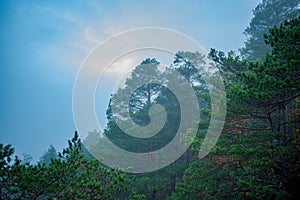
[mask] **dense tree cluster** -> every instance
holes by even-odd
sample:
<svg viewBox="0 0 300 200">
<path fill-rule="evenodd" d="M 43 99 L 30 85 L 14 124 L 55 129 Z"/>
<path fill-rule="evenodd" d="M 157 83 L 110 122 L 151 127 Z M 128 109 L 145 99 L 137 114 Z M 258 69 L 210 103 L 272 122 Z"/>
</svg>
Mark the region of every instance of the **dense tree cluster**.
<svg viewBox="0 0 300 200">
<path fill-rule="evenodd" d="M 300 2 L 299 0 L 263 0 L 262 3 L 258 4 L 253 11 L 254 16 L 251 21 L 248 27 L 245 29 L 244 34 L 247 38 L 247 40 L 244 47 L 240 49 L 241 55 L 251 61 L 259 61 L 264 59 L 265 54 L 271 52 L 271 47 L 264 43 L 264 34 L 266 34 L 270 28 L 272 28 L 275 26 L 279 26 L 286 20 L 290 20 L 296 18 L 300 16 L 299 8 Z"/>
<path fill-rule="evenodd" d="M 76 132 L 74 138 L 68 142 L 68 147 L 58 154 L 58 158 L 52 158 L 50 162 L 34 165 L 29 163 L 23 164 L 17 157 L 13 160 L 12 156 L 15 150 L 9 145 L 0 145 L 0 199 L 126 199 L 141 199 L 144 197 L 127 191 L 130 185 L 130 181 L 125 174 L 116 169 L 109 169 L 100 164 L 98 160 L 87 160 L 82 152 L 82 144 Z"/>
<path fill-rule="evenodd" d="M 68 143 L 68 147 L 58 154 L 52 144 L 36 164 L 31 164 L 31 156 L 25 153 L 22 160 L 13 157 L 14 149 L 9 145 L 0 144 L 0 199 L 166 199 L 170 200 L 217 199 L 295 199 L 299 197 L 300 175 L 300 30 L 300 0 L 263 0 L 253 11 L 254 17 L 244 33 L 248 38 L 240 52 L 239 56 L 232 51 L 227 54 L 212 48 L 207 59 L 199 52 L 178 51 L 174 56 L 173 63 L 163 71 L 159 67 L 159 61 L 154 58 L 146 58 L 134 69 L 122 88 L 112 95 L 106 114 L 108 122 L 103 134 L 97 130 L 91 131 L 82 143 L 77 134 Z M 158 150 L 170 142 L 176 133 L 181 119 L 180 103 L 173 92 L 168 88 L 169 80 L 165 77 L 174 72 L 181 74 L 180 78 L 186 81 L 193 89 L 198 99 L 200 121 L 194 122 L 194 127 L 189 127 L 181 139 L 183 143 L 190 139 L 189 132 L 196 131 L 196 136 L 188 149 L 178 160 L 167 167 L 151 173 L 138 174 L 124 173 L 117 169 L 111 169 L 104 166 L 92 156 L 105 155 L 118 161 L 120 155 L 107 148 L 108 140 L 125 150 L 141 153 Z M 227 112 L 225 126 L 220 138 L 213 149 L 205 158 L 199 159 L 198 154 L 209 126 L 212 112 L 209 88 L 218 87 L 205 83 L 204 78 L 215 77 L 215 71 L 208 68 L 213 63 L 222 75 L 225 86 L 227 101 Z M 161 110 L 150 110 L 154 104 L 161 104 L 167 113 L 165 125 L 156 135 L 148 138 L 136 138 L 125 133 L 146 134 L 125 123 L 131 120 L 139 126 L 147 126 L 151 121 L 149 111 L 160 114 Z M 204 74 L 197 70 L 201 65 L 208 67 Z M 148 161 L 150 165 L 153 160 L 150 155 Z M 129 106 L 126 100 L 129 96 Z"/>
<path fill-rule="evenodd" d="M 261 62 L 249 62 L 231 54 L 226 57 L 224 53 L 211 49 L 210 56 L 223 74 L 226 86 L 228 105 L 227 125 L 221 138 L 211 154 L 204 159 L 195 161 L 185 172 L 184 181 L 177 184 L 176 191 L 167 199 L 293 199 L 300 195 L 298 189 L 300 181 L 299 177 L 300 169 L 300 136 L 299 132 L 300 116 L 299 108 L 300 88 L 300 17 L 283 23 L 280 27 L 270 29 L 269 34 L 265 34 L 265 40 L 272 48 L 272 52 L 265 57 Z"/>
</svg>

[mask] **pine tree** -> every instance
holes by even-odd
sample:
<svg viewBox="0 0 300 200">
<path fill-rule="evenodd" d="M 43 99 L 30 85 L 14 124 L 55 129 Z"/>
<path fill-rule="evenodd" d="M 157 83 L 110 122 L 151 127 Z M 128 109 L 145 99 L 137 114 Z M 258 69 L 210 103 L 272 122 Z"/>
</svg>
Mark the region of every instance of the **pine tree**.
<svg viewBox="0 0 300 200">
<path fill-rule="evenodd" d="M 55 147 L 52 145 L 50 145 L 47 151 L 43 153 L 42 158 L 41 156 L 38 162 L 40 164 L 45 164 L 47 166 L 49 165 L 52 159 L 56 159 L 57 157 L 57 153 Z"/>
<path fill-rule="evenodd" d="M 271 47 L 264 43 L 264 34 L 268 32 L 269 29 L 275 27 L 273 26 L 278 26 L 286 20 L 290 20 L 300 16 L 300 0 L 263 0 L 253 11 L 254 16 L 251 21 L 249 26 L 245 29 L 244 34 L 247 38 L 244 48 L 240 49 L 241 55 L 251 61 L 261 61 L 264 57 L 266 53 L 271 53 Z"/>
</svg>

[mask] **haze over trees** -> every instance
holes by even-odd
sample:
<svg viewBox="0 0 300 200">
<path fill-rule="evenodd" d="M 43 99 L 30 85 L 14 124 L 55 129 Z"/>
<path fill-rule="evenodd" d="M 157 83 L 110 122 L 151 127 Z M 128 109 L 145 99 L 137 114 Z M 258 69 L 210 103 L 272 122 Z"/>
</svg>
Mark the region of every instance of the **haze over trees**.
<svg viewBox="0 0 300 200">
<path fill-rule="evenodd" d="M 205 56 L 197 52 L 179 51 L 174 56 L 173 63 L 163 71 L 158 69 L 160 61 L 155 58 L 146 58 L 134 69 L 122 88 L 112 95 L 106 114 L 108 122 L 104 132 L 92 130 L 82 143 L 76 131 L 64 150 L 58 154 L 52 144 L 42 156 L 37 164 L 32 164 L 30 155 L 24 155 L 22 160 L 13 157 L 14 149 L 9 145 L 0 144 L 0 199 L 166 199 L 170 200 L 225 199 L 295 199 L 299 197 L 300 177 L 300 16 L 300 0 L 264 0 L 253 10 L 254 16 L 244 34 L 248 37 L 238 56 L 234 51 L 226 53 L 216 49 L 210 49 L 209 58 L 220 71 L 225 85 L 227 101 L 227 112 L 225 126 L 216 146 L 205 158 L 199 159 L 198 154 L 207 131 L 212 113 L 208 89 L 209 85 L 205 84 L 203 76 L 214 76 L 213 72 L 206 74 L 199 73 L 197 68 L 205 62 Z M 169 143 L 176 133 L 180 120 L 180 105 L 175 95 L 168 87 L 168 81 L 163 78 L 173 71 L 179 72 L 193 89 L 198 99 L 200 120 L 186 132 L 196 130 L 197 134 L 188 150 L 176 161 L 169 166 L 153 172 L 140 174 L 125 173 L 117 169 L 112 169 L 103 165 L 90 154 L 97 155 L 101 153 L 118 157 L 106 147 L 108 139 L 120 147 L 129 151 L 142 153 L 157 150 Z M 128 120 L 125 109 L 129 108 L 130 119 L 139 125 L 144 126 L 150 123 L 149 110 L 155 103 L 163 106 L 167 114 L 163 129 L 155 136 L 148 138 L 137 138 L 127 135 L 119 126 L 116 120 Z M 146 80 L 147 84 L 143 84 L 131 94 L 128 107 L 122 96 Z M 125 127 L 127 131 L 135 132 L 133 127 Z M 112 110 L 113 103 L 117 105 L 118 110 Z M 152 82 L 163 81 L 161 85 Z M 150 156 L 148 162 L 153 161 Z M 186 137 L 182 141 L 190 139 Z"/>
<path fill-rule="evenodd" d="M 245 47 L 241 48 L 240 52 L 243 58 L 247 58 L 250 61 L 260 61 L 264 58 L 266 53 L 271 53 L 271 46 L 264 42 L 264 34 L 268 33 L 269 29 L 275 26 L 280 26 L 285 20 L 289 20 L 300 16 L 299 10 L 299 6 L 300 0 L 263 0 L 253 11 L 254 16 L 251 21 L 248 27 L 245 29 L 244 34 L 247 38 L 245 43 Z"/>
</svg>

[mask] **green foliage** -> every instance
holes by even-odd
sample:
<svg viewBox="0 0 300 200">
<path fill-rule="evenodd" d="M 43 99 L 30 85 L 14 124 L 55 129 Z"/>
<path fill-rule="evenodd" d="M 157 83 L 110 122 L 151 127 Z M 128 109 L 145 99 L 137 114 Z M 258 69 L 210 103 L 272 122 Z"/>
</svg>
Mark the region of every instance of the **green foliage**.
<svg viewBox="0 0 300 200">
<path fill-rule="evenodd" d="M 249 62 L 230 55 L 227 58 L 224 54 L 213 49 L 210 53 L 210 57 L 214 60 L 225 78 L 228 101 L 228 109 L 232 114 L 232 116 L 238 116 L 244 120 L 257 119 L 262 122 L 260 127 L 274 131 L 280 128 L 280 122 L 275 124 L 273 119 L 278 111 L 282 109 L 290 101 L 299 95 L 300 86 L 299 67 L 299 56 L 300 52 L 299 47 L 299 18 L 288 22 L 286 22 L 279 27 L 271 29 L 269 34 L 265 35 L 266 43 L 271 45 L 272 49 L 272 54 L 267 54 L 264 60 L 260 62 Z"/>
<path fill-rule="evenodd" d="M 271 52 L 271 47 L 264 43 L 264 34 L 267 33 L 269 29 L 275 26 L 279 26 L 281 24 L 286 20 L 290 20 L 300 16 L 299 8 L 300 0 L 263 0 L 260 4 L 259 3 L 253 11 L 254 18 L 253 16 L 249 26 L 245 29 L 244 34 L 247 38 L 244 48 L 240 49 L 240 51 L 243 57 L 251 61 L 260 61 L 264 59 L 265 54 Z"/>
<path fill-rule="evenodd" d="M 299 15 L 299 1 L 281 0 L 264 0 L 254 10 L 255 15 L 245 33 L 248 37 L 245 48 L 241 50 L 243 59 L 232 52 L 226 53 L 212 49 L 209 55 L 223 76 L 228 103 L 228 111 L 225 129 L 218 142 L 209 155 L 199 161 L 197 154 L 201 146 L 210 122 L 210 97 L 202 76 L 213 77 L 213 72 L 200 74 L 194 66 L 203 64 L 205 59 L 200 53 L 180 51 L 175 55 L 173 64 L 164 71 L 158 70 L 159 62 L 155 59 L 147 59 L 137 66 L 125 83 L 125 87 L 113 94 L 107 111 L 108 124 L 103 134 L 97 131 L 90 132 L 84 142 L 85 148 L 76 132 L 73 139 L 68 142 L 68 147 L 58 154 L 52 145 L 36 165 L 30 164 L 30 155 L 24 155 L 23 161 L 13 156 L 14 150 L 11 146 L 0 144 L 0 199 L 170 199 L 186 200 L 199 199 L 291 199 L 297 197 L 299 184 L 300 164 L 299 156 L 300 152 L 300 114 L 299 110 L 300 82 L 300 18 L 282 22 Z M 108 139 L 124 149 L 137 152 L 147 152 L 157 150 L 169 142 L 176 132 L 180 121 L 180 105 L 174 94 L 167 88 L 168 84 L 167 80 L 161 85 L 153 83 L 174 70 L 180 73 L 193 88 L 199 99 L 201 121 L 195 123 L 181 138 L 182 142 L 190 142 L 191 138 L 189 133 L 196 130 L 197 134 L 191 146 L 182 157 L 168 167 L 151 173 L 135 175 L 122 173 L 117 169 L 110 169 L 105 167 L 91 156 L 87 149 L 94 155 L 108 155 L 118 160 L 119 156 L 106 147 Z M 124 114 L 128 102 L 124 102 L 124 96 L 136 86 L 140 85 L 131 95 L 129 105 L 130 117 L 139 125 L 145 126 L 150 122 L 149 109 L 153 104 L 161 104 L 167 112 L 167 120 L 162 131 L 153 137 L 145 139 L 138 139 L 127 135 L 118 126 L 114 115 L 123 116 L 125 121 L 130 119 Z M 117 103 L 118 111 L 112 114 L 112 106 Z M 126 131 L 136 131 L 131 127 L 127 127 Z M 149 83 L 140 86 L 143 81 Z"/>
<path fill-rule="evenodd" d="M 205 63 L 204 58 L 206 57 L 198 52 L 178 51 L 175 55 L 174 61 L 173 64 L 173 68 L 177 71 L 187 80 L 189 84 L 194 85 L 204 84 L 204 80 L 202 79 L 201 72 L 198 71 L 197 66 L 199 69 L 200 65 L 206 64 Z"/>
<path fill-rule="evenodd" d="M 116 94 L 112 95 L 106 114 L 108 121 L 104 134 L 106 137 L 122 148 L 130 151 L 141 152 L 147 152 L 155 149 L 162 145 L 161 138 L 157 136 L 149 139 L 141 139 L 130 136 L 123 131 L 124 130 L 133 132 L 135 129 L 128 125 L 131 120 L 135 123 L 141 126 L 144 126 L 150 123 L 149 111 L 150 107 L 157 102 L 157 98 L 162 92 L 164 86 L 154 83 L 162 79 L 161 74 L 158 68 L 159 62 L 155 59 L 146 58 L 132 71 L 131 76 L 126 79 L 124 88 L 119 88 Z M 118 126 L 117 122 L 124 124 L 123 130 Z M 113 114 L 112 112 L 112 105 L 115 109 Z M 128 105 L 127 99 L 129 99 L 129 108 Z"/>
<path fill-rule="evenodd" d="M 9 145 L 7 146 L 0 145 L 1 149 L 0 160 L 1 166 L 0 170 L 1 176 L 1 198 L 8 199 L 51 199 L 55 198 L 60 199 L 111 199 L 124 198 L 139 199 L 143 199 L 142 195 L 131 194 L 127 191 L 130 184 L 129 180 L 124 173 L 119 172 L 117 169 L 109 169 L 104 167 L 96 160 L 87 161 L 82 154 L 82 144 L 76 131 L 73 139 L 68 141 L 68 147 L 61 153 L 59 153 L 58 158 L 52 159 L 48 165 L 38 163 L 37 165 L 32 165 L 28 164 L 24 165 L 20 164 L 20 161 L 16 158 L 15 162 L 11 164 L 11 155 L 13 154 L 13 150 Z"/>
<path fill-rule="evenodd" d="M 287 141 L 288 139 L 279 134 L 275 134 L 268 132 L 256 132 L 251 134 L 239 135 L 223 134 L 211 155 L 202 160 L 195 161 L 186 171 L 183 182 L 176 185 L 176 192 L 171 195 L 168 199 L 287 199 L 289 196 L 286 189 L 288 174 L 297 167 L 297 154 L 299 154 L 299 147 L 297 150 L 294 145 L 288 144 L 284 142 L 277 144 L 273 141 Z"/>
<path fill-rule="evenodd" d="M 17 184 L 15 180 L 18 178 L 21 162 L 16 156 L 14 162 L 12 156 L 14 152 L 14 149 L 9 145 L 4 146 L 3 144 L 0 144 L 0 198 L 3 199 L 10 199 L 16 197 L 14 194 L 18 192 L 19 192 L 19 190 Z"/>
<path fill-rule="evenodd" d="M 107 139 L 109 139 L 120 147 L 127 150 L 135 152 L 145 152 L 154 151 L 166 145 L 172 140 L 178 129 L 180 122 L 180 106 L 178 100 L 172 91 L 168 87 L 168 80 L 164 78 L 175 71 L 181 73 L 180 80 L 184 78 L 193 88 L 199 100 L 199 106 L 205 114 L 200 117 L 206 120 L 208 115 L 207 111 L 209 98 L 207 88 L 202 77 L 204 73 L 198 72 L 196 68 L 206 63 L 204 56 L 198 52 L 192 52 L 180 51 L 175 54 L 173 65 L 167 67 L 165 71 L 158 70 L 158 61 L 150 58 L 146 59 L 132 71 L 130 77 L 126 80 L 124 88 L 120 88 L 115 94 L 113 94 L 106 113 L 108 121 L 107 127 L 104 132 L 104 137 L 99 138 L 93 132 L 86 138 L 90 141 L 99 141 L 94 147 L 90 146 L 89 150 L 95 155 L 106 153 L 108 156 L 113 155 L 115 160 L 119 157 L 112 152 L 106 152 L 105 144 Z M 176 181 L 181 180 L 185 169 L 197 156 L 189 149 L 183 156 L 174 163 L 167 167 L 158 171 L 146 174 L 142 174 L 136 177 L 133 188 L 139 193 L 143 193 L 147 199 L 163 199 L 174 190 Z M 131 94 L 129 105 L 130 118 L 137 124 L 142 126 L 149 124 L 149 108 L 154 104 L 159 104 L 163 106 L 167 114 L 166 122 L 162 130 L 154 136 L 150 138 L 143 139 L 131 137 L 122 131 L 116 122 L 115 116 L 123 116 L 123 112 L 128 112 L 125 108 L 127 102 L 124 102 L 124 94 L 138 85 L 140 86 Z M 164 83 L 161 85 L 150 83 L 161 79 Z M 112 104 L 118 108 L 112 114 Z M 134 128 L 129 127 L 125 130 L 129 132 L 134 131 Z M 198 125 L 197 121 L 193 130 L 197 131 Z M 148 84 L 139 85 L 144 81 Z M 182 138 L 184 141 L 189 138 Z M 148 162 L 151 163 L 150 156 Z M 123 117 L 122 119 L 127 120 L 127 118 Z"/>
<path fill-rule="evenodd" d="M 296 189 L 299 185 L 300 162 L 299 157 L 300 152 L 299 125 L 298 98 L 300 94 L 299 60 L 300 56 L 300 18 L 283 23 L 280 27 L 271 29 L 269 34 L 265 35 L 266 43 L 271 45 L 272 53 L 267 55 L 261 62 L 250 62 L 239 58 L 231 53 L 227 56 L 222 52 L 212 50 L 209 55 L 215 62 L 224 77 L 227 92 L 228 108 L 227 126 L 218 143 L 205 159 L 194 161 L 186 171 L 183 182 L 177 183 L 176 190 L 168 199 L 287 199 L 294 198 L 299 194 Z M 275 123 L 277 119 L 288 118 L 289 127 L 283 130 L 279 128 L 281 124 Z M 195 151 L 202 144 L 201 135 L 206 132 L 199 130 L 199 137 L 193 143 Z M 294 109 L 286 110 L 287 105 L 292 105 Z M 203 121 L 202 126 L 206 124 Z"/>
</svg>

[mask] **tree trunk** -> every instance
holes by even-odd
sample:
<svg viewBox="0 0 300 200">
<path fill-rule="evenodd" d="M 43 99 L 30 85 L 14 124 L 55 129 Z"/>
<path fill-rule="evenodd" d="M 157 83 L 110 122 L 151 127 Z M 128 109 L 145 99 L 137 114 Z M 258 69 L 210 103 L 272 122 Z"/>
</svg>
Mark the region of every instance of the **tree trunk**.
<svg viewBox="0 0 300 200">
<path fill-rule="evenodd" d="M 268 112 L 267 115 L 267 120 L 269 127 L 269 131 L 271 132 L 275 131 L 274 130 L 273 124 L 271 116 L 271 112 Z"/>
</svg>

